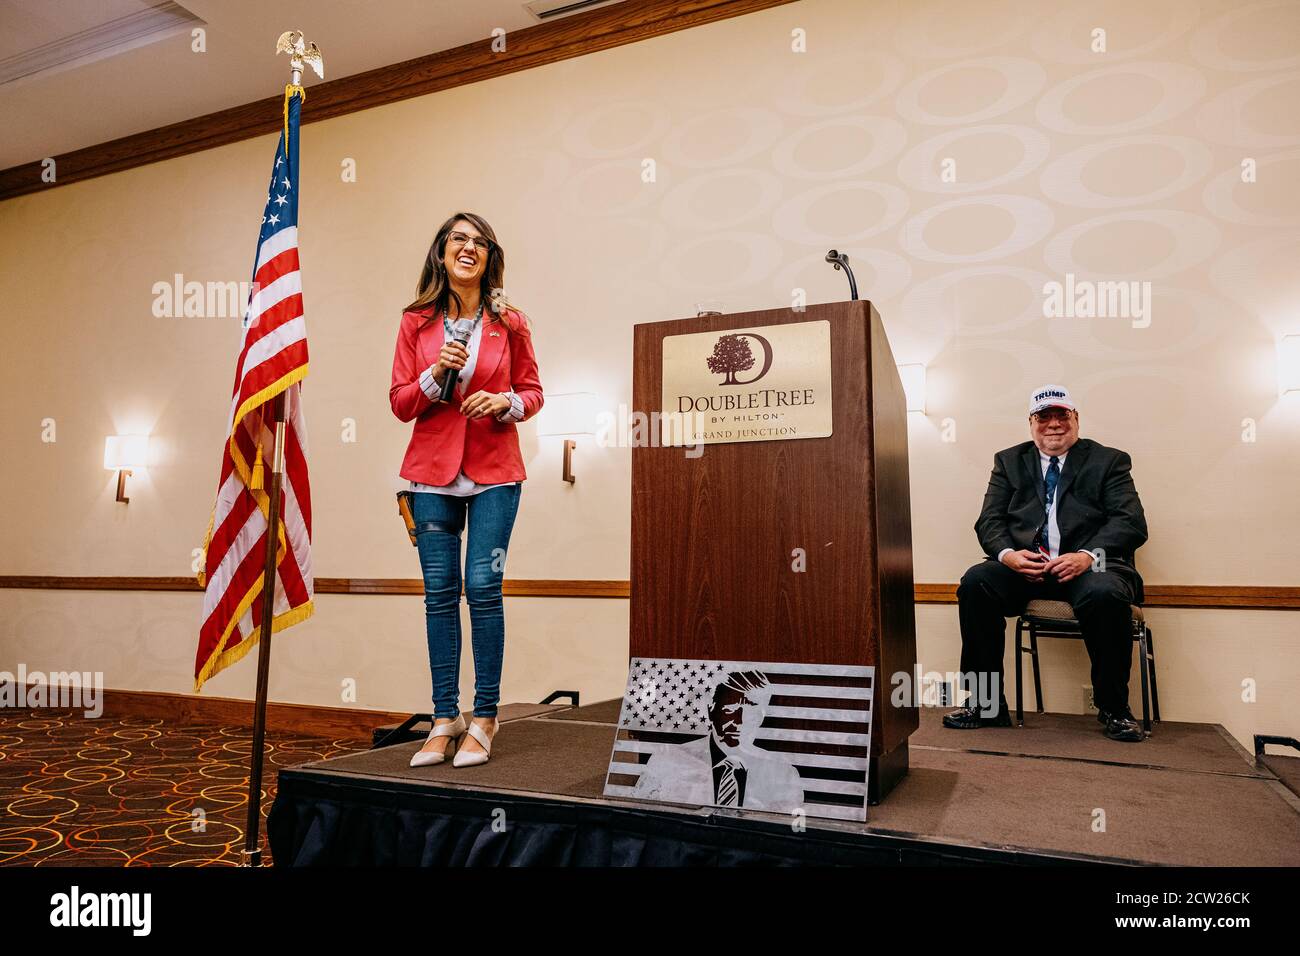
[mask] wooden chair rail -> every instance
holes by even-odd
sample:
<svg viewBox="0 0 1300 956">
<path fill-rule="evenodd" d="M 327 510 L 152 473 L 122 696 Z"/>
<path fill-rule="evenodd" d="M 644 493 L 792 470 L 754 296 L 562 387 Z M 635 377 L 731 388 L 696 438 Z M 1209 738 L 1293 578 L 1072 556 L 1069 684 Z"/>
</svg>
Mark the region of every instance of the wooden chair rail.
<svg viewBox="0 0 1300 956">
<path fill-rule="evenodd" d="M 1146 608 L 1198 608 L 1252 610 L 1300 610 L 1300 587 L 1229 585 L 1146 585 Z M 0 588 L 37 590 L 200 591 L 192 577 L 147 576 L 88 576 L 0 575 Z M 625 580 L 541 579 L 505 579 L 503 594 L 510 597 L 603 598 L 629 598 L 630 584 Z M 418 578 L 341 578 L 319 577 L 314 581 L 317 594 L 390 595 L 420 595 L 424 587 Z M 956 604 L 956 585 L 944 583 L 918 583 L 913 586 L 917 604 Z"/>
</svg>

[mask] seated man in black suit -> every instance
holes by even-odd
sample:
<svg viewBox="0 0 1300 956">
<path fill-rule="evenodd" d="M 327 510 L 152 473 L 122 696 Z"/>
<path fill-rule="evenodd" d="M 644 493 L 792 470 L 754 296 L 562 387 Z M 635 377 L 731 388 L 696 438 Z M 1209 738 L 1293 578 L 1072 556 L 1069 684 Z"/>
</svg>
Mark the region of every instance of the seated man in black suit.
<svg viewBox="0 0 1300 956">
<path fill-rule="evenodd" d="M 1134 564 L 1134 551 L 1148 539 L 1145 515 L 1131 476 L 1131 459 L 1127 453 L 1078 437 L 1079 416 L 1066 388 L 1048 385 L 1032 394 L 1029 418 L 1031 441 L 998 452 L 975 531 L 988 559 L 967 570 L 957 590 L 962 641 L 961 671 L 973 694 L 967 705 L 943 717 L 945 727 L 960 729 L 1011 725 L 1002 682 L 1006 617 L 1020 614 L 1030 599 L 1039 598 L 1068 601 L 1078 619 L 1090 658 L 1094 698 L 1106 736 L 1119 741 L 1141 741 L 1143 735 L 1128 706 L 1128 685 L 1132 654 L 1131 605 L 1143 603 L 1143 584 Z"/>
</svg>

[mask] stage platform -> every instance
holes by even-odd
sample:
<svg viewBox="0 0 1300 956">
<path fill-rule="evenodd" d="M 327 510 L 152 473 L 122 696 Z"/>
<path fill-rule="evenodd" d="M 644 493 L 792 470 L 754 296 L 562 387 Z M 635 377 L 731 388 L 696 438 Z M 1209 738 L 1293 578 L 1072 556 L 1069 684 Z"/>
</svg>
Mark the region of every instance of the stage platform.
<svg viewBox="0 0 1300 956">
<path fill-rule="evenodd" d="M 911 770 L 863 824 L 806 818 L 806 829 L 796 831 L 789 816 L 603 798 L 601 794 L 621 702 L 616 700 L 583 706 L 506 705 L 490 763 L 476 768 L 407 767 L 417 741 L 282 769 L 268 827 L 275 865 L 654 865 L 967 863 L 1300 866 L 1300 800 L 1264 762 L 1257 761 L 1218 725 L 1164 722 L 1140 745 L 1108 741 L 1091 715 L 1027 714 L 1024 728 L 953 731 L 940 726 L 941 709 L 923 708 L 920 730 L 911 737 Z"/>
</svg>

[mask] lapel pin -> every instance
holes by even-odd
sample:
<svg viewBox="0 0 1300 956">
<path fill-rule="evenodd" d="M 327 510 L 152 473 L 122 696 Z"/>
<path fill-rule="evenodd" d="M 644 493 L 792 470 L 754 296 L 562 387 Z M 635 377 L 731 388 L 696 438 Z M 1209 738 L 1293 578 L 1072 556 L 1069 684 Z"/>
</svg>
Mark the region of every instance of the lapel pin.
<svg viewBox="0 0 1300 956">
<path fill-rule="evenodd" d="M 488 332 L 490 337 L 499 337 L 500 333 L 496 330 L 492 330 Z"/>
</svg>

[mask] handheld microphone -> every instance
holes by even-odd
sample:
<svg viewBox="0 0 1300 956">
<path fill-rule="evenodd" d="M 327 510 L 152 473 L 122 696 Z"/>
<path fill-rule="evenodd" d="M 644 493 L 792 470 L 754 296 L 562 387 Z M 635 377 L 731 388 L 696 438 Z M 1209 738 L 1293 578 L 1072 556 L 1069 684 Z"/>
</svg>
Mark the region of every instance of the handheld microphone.
<svg viewBox="0 0 1300 956">
<path fill-rule="evenodd" d="M 475 320 L 462 317 L 455 322 L 453 328 L 453 341 L 463 346 L 467 346 L 472 334 Z M 453 401 L 460 369 L 447 369 L 444 379 L 440 401 L 446 403 Z"/>
</svg>

